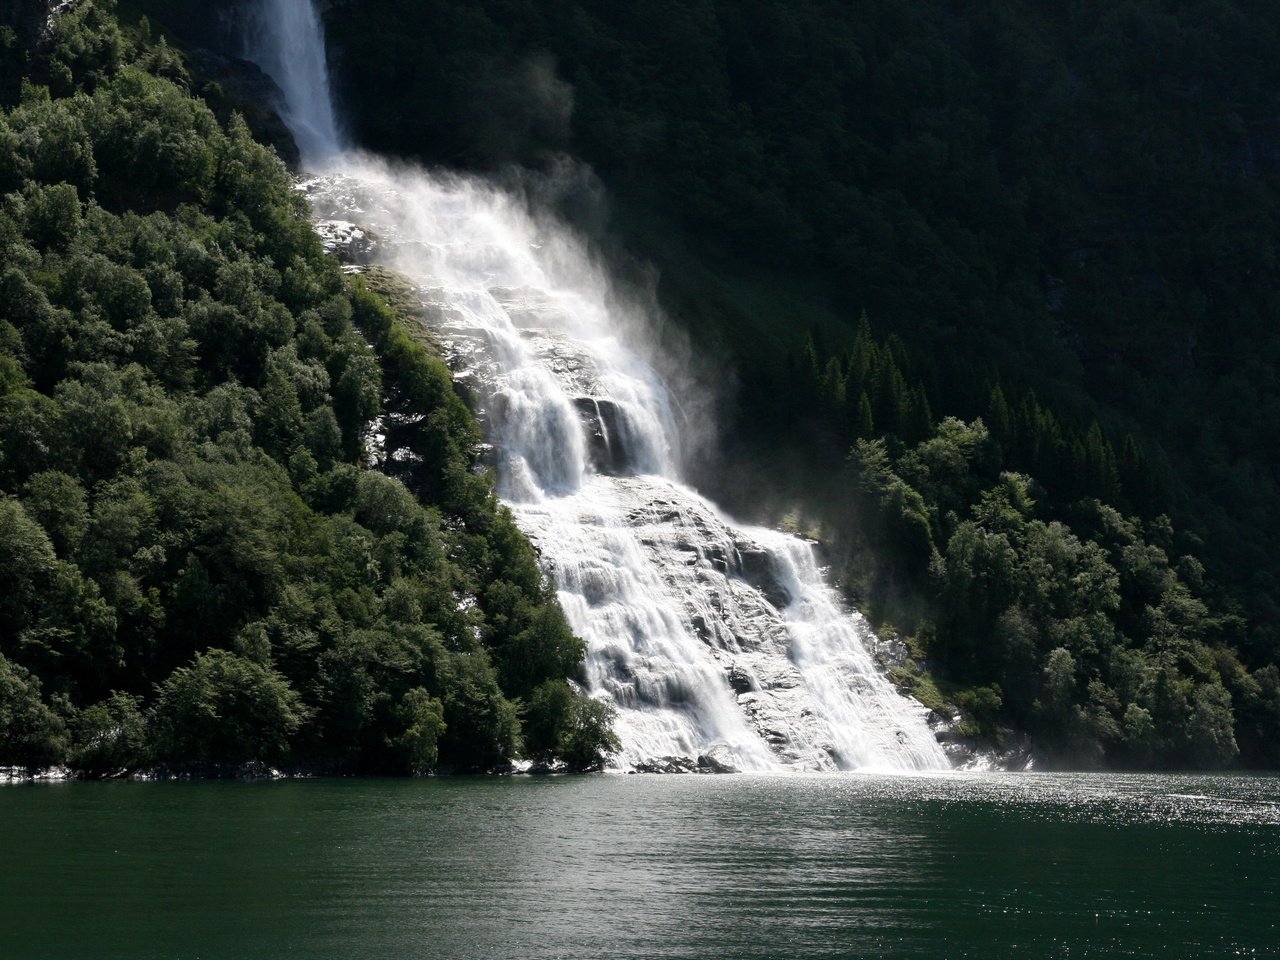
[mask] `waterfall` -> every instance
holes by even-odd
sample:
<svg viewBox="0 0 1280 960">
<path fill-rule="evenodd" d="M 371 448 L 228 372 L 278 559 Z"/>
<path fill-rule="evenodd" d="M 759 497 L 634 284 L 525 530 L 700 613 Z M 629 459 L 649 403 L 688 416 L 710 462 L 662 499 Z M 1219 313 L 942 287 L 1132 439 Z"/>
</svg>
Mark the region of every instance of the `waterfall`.
<svg viewBox="0 0 1280 960">
<path fill-rule="evenodd" d="M 468 384 L 494 453 L 498 493 L 536 546 L 572 626 L 588 642 L 583 681 L 589 693 L 617 706 L 621 769 L 643 769 L 709 757 L 714 765 L 744 770 L 941 769 L 950 766 L 925 722 L 925 707 L 899 694 L 872 661 L 870 625 L 826 584 L 811 544 L 778 532 L 734 523 L 681 479 L 681 435 L 687 432 L 679 402 L 663 376 L 646 311 L 622 296 L 574 233 L 517 197 L 477 179 L 396 166 L 355 151 L 340 152 L 327 91 L 321 30 L 309 0 L 261 0 L 257 59 L 289 95 L 288 116 L 313 174 L 305 183 L 323 237 L 362 235 L 374 261 L 400 273 L 412 284 L 460 382 Z"/>
<path fill-rule="evenodd" d="M 243 41 L 245 58 L 258 64 L 280 87 L 285 97 L 284 118 L 294 136 L 304 163 L 314 165 L 339 152 L 342 146 L 331 98 L 322 24 L 311 0 L 256 0 L 247 10 Z"/>
</svg>

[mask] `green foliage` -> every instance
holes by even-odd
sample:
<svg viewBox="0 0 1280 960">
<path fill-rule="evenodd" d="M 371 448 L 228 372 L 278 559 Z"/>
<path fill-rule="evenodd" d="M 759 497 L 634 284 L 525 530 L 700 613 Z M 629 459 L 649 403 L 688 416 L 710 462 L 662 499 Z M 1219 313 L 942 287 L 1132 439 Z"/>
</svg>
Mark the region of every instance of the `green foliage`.
<svg viewBox="0 0 1280 960">
<path fill-rule="evenodd" d="M 556 756 L 561 757 L 571 770 L 581 771 L 599 769 L 609 756 L 620 749 L 619 741 L 610 728 L 617 711 L 611 705 L 573 690 L 563 680 L 547 680 L 532 693 L 526 708 L 525 727 L 525 753 L 536 760 L 548 760 Z"/>
<path fill-rule="evenodd" d="M 999 687 L 993 685 L 961 690 L 955 695 L 955 702 L 962 712 L 964 719 L 960 732 L 973 736 L 997 737 L 1000 731 L 999 727 L 1000 711 L 1003 701 Z"/>
<path fill-rule="evenodd" d="M 323 769 L 407 773 L 433 768 L 486 769 L 503 764 L 521 748 L 519 700 L 541 684 L 575 675 L 583 655 L 532 552 L 477 467 L 478 430 L 440 358 L 359 279 L 348 283 L 311 230 L 307 208 L 278 159 L 235 116 L 225 125 L 186 90 L 181 60 L 139 28 L 126 41 L 102 0 L 87 1 L 59 19 L 55 39 L 23 60 L 30 81 L 0 117 L 0 679 L 0 764 L 38 766 L 65 761 L 89 776 L 109 776 L 150 763 L 268 761 Z M 557 745 L 579 718 L 570 710 L 550 733 Z"/>
<path fill-rule="evenodd" d="M 521 730 L 516 704 L 504 697 L 498 684 L 496 674 L 483 651 L 478 650 L 452 655 L 445 666 L 446 684 L 444 705 L 449 724 L 442 739 L 446 755 L 452 758 L 468 758 L 472 765 L 484 768 L 500 765 L 519 751 Z"/>
<path fill-rule="evenodd" d="M 586 770 L 599 769 L 610 755 L 620 750 L 620 742 L 611 729 L 617 712 L 612 704 L 578 693 L 572 702 L 567 727 L 562 731 L 558 746 L 558 752 L 572 770 Z"/>
<path fill-rule="evenodd" d="M 105 700 L 87 707 L 78 713 L 73 724 L 73 739 L 69 756 L 70 765 L 91 777 L 102 777 L 141 767 L 150 761 L 151 742 L 140 698 L 121 693 L 114 693 Z"/>
<path fill-rule="evenodd" d="M 409 769 L 416 774 L 434 767 L 438 758 L 438 741 L 445 727 L 443 704 L 430 696 L 422 687 L 409 690 L 401 701 L 400 712 L 405 728 L 396 740 L 396 745 L 404 752 Z"/>
<path fill-rule="evenodd" d="M 559 736 L 571 711 L 574 693 L 568 683 L 560 680 L 548 680 L 536 688 L 529 696 L 525 704 L 523 723 L 525 755 L 536 761 L 547 761 L 556 754 L 559 743 Z"/>
<path fill-rule="evenodd" d="M 0 765 L 37 769 L 60 763 L 64 760 L 67 748 L 65 724 L 42 699 L 40 682 L 29 671 L 0 655 Z"/>
<path fill-rule="evenodd" d="M 876 342 L 865 319 L 853 350 L 828 358 L 811 336 L 799 345 L 790 382 L 804 387 L 798 398 L 780 384 L 772 415 L 781 418 L 781 460 L 802 463 L 801 524 L 822 530 L 846 586 L 874 619 L 893 623 L 915 636 L 933 677 L 905 668 L 894 681 L 946 712 L 938 686 L 962 709 L 965 733 L 999 740 L 1010 730 L 1029 731 L 1054 763 L 1076 766 L 1222 767 L 1237 762 L 1274 763 L 1268 741 L 1280 731 L 1269 694 L 1273 665 L 1246 666 L 1239 656 L 1248 629 L 1223 603 L 1164 515 L 1144 521 L 1100 500 L 1103 494 L 1125 503 L 1125 490 L 1148 482 L 1130 437 L 1117 458 L 1097 421 L 1084 428 L 1066 426 L 1036 400 L 999 383 L 987 390 L 990 422 L 947 417 L 905 436 L 875 421 L 871 437 L 858 436 L 860 417 L 843 418 L 849 392 L 874 395 L 859 378 L 914 368 L 913 353 L 893 338 Z M 811 477 L 838 477 L 815 498 Z M 767 475 L 779 476 L 775 460 L 762 465 Z"/>
<path fill-rule="evenodd" d="M 934 574 L 938 581 L 937 629 L 932 648 L 950 674 L 966 684 L 995 683 L 1003 693 L 1003 721 L 1033 731 L 1061 762 L 1090 765 L 1105 762 L 1217 767 L 1231 763 L 1237 754 L 1234 707 L 1212 666 L 1215 620 L 1193 595 L 1162 551 L 1145 541 L 1138 525 L 1095 501 L 1082 501 L 1076 509 L 1080 536 L 1060 521 L 1039 519 L 1025 479 L 1004 473 L 955 527 Z"/>
<path fill-rule="evenodd" d="M 225 650 L 214 649 L 198 655 L 192 665 L 175 670 L 161 686 L 155 706 L 156 748 L 162 758 L 177 761 L 191 760 L 235 763 L 250 760 L 276 760 L 284 756 L 305 715 L 301 702 L 285 678 L 276 671 Z"/>
</svg>

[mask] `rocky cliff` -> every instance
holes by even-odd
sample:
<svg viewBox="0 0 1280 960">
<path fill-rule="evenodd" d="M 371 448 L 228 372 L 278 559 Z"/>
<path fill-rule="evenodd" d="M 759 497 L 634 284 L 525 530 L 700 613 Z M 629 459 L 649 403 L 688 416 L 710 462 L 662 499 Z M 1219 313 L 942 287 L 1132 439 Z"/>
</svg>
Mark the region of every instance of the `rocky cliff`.
<svg viewBox="0 0 1280 960">
<path fill-rule="evenodd" d="M 29 45 L 37 41 L 47 28 L 53 16 L 61 9 L 73 5 L 76 0 L 6 0 L 5 4 L 0 4 L 0 26 L 12 27 L 22 45 Z"/>
</svg>

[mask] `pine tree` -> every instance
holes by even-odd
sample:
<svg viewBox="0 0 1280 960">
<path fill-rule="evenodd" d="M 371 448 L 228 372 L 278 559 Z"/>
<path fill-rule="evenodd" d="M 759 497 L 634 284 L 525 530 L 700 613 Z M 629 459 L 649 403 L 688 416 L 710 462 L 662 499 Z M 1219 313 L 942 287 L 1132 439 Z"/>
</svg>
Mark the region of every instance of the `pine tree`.
<svg viewBox="0 0 1280 960">
<path fill-rule="evenodd" d="M 882 355 L 882 362 L 874 377 L 874 400 L 873 407 L 875 418 L 882 434 L 898 435 L 901 431 L 904 411 L 908 401 L 905 382 L 892 357 L 886 353 Z"/>
<path fill-rule="evenodd" d="M 1008 447 L 1014 447 L 1016 440 L 1013 415 L 998 381 L 991 389 L 988 402 L 988 425 L 996 439 Z"/>
<path fill-rule="evenodd" d="M 1099 422 L 1095 420 L 1088 431 L 1084 443 L 1086 455 L 1086 474 L 1088 482 L 1087 492 L 1105 502 L 1114 502 L 1119 487 L 1116 469 L 1114 452 L 1101 427 Z"/>
<path fill-rule="evenodd" d="M 909 443 L 918 443 L 926 439 L 932 434 L 933 424 L 931 409 L 923 387 L 918 385 L 915 390 L 910 393 L 902 430 L 902 439 Z"/>
<path fill-rule="evenodd" d="M 875 435 L 875 429 L 871 403 L 865 391 L 858 395 L 856 414 L 854 422 L 854 432 L 856 439 L 872 439 Z"/>
</svg>

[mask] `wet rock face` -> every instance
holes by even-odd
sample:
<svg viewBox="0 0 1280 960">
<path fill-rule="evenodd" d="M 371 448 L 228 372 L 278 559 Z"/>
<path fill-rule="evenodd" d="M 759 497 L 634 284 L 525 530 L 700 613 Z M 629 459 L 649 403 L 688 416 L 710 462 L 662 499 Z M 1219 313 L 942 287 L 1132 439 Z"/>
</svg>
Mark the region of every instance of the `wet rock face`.
<svg viewBox="0 0 1280 960">
<path fill-rule="evenodd" d="M 24 46 L 29 46 L 38 42 L 46 33 L 51 19 L 65 4 L 56 0 L 5 0 L 0 6 L 0 25 L 13 28 L 20 43 Z"/>
<path fill-rule="evenodd" d="M 925 719 L 952 766 L 963 770 L 996 770 L 1023 771 L 1038 769 L 1044 765 L 1044 759 L 1028 736 L 1024 734 L 1011 736 L 998 745 L 989 740 L 974 737 L 962 732 L 963 717 L 959 714 L 946 715 L 931 710 Z"/>
<path fill-rule="evenodd" d="M 625 521 L 639 533 L 637 541 L 665 582 L 670 596 L 681 598 L 675 612 L 698 639 L 736 705 L 752 729 L 779 761 L 796 769 L 819 770 L 836 768 L 836 746 L 791 655 L 792 640 L 783 612 L 792 601 L 777 563 L 765 546 L 749 539 L 699 502 L 680 495 L 675 488 L 656 488 L 644 477 L 627 477 L 617 479 L 614 491 L 631 493 Z M 678 769 L 662 763 L 662 772 L 722 772 L 743 767 L 728 750 L 711 745 Z M 663 684 L 655 701 L 654 684 L 647 685 L 639 704 L 660 702 L 664 708 L 678 707 L 672 691 Z M 624 688 L 633 682 L 614 664 L 606 683 Z M 567 576 L 558 578 L 563 586 L 573 584 Z"/>
<path fill-rule="evenodd" d="M 724 746 L 714 746 L 696 759 L 699 772 L 717 773 L 718 774 L 739 772 L 734 763 L 733 753 Z"/>
<path fill-rule="evenodd" d="M 724 746 L 718 745 L 712 747 L 695 759 L 687 756 L 660 756 L 636 763 L 632 770 L 637 773 L 672 774 L 698 773 L 703 774 L 727 774 L 741 772 L 735 764 L 732 751 Z"/>
<path fill-rule="evenodd" d="M 634 764 L 633 771 L 639 773 L 672 774 L 698 772 L 698 764 L 693 759 L 683 756 L 659 756 Z"/>
<path fill-rule="evenodd" d="M 754 682 L 750 672 L 737 664 L 732 664 L 726 673 L 730 687 L 738 694 L 746 694 L 754 689 Z"/>
<path fill-rule="evenodd" d="M 588 445 L 588 453 L 592 467 L 599 473 L 614 476 L 624 475 L 629 468 L 618 407 L 610 400 L 591 397 L 578 397 L 573 401 L 582 421 Z"/>
<path fill-rule="evenodd" d="M 375 263 L 377 258 L 378 244 L 377 237 L 356 224 L 346 220 L 324 220 L 316 222 L 315 226 L 326 251 L 335 255 L 345 265 L 364 267 Z"/>
<path fill-rule="evenodd" d="M 782 609 L 788 606 L 792 599 L 789 592 L 781 583 L 773 559 L 769 553 L 763 550 L 751 547 L 738 550 L 738 561 L 740 574 L 745 581 L 758 590 L 777 608 Z"/>
</svg>

